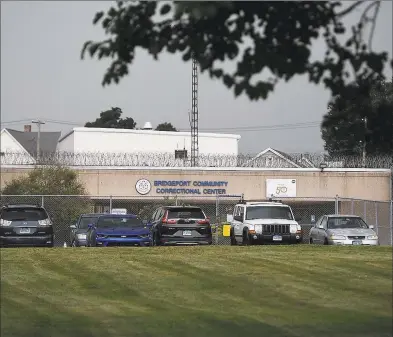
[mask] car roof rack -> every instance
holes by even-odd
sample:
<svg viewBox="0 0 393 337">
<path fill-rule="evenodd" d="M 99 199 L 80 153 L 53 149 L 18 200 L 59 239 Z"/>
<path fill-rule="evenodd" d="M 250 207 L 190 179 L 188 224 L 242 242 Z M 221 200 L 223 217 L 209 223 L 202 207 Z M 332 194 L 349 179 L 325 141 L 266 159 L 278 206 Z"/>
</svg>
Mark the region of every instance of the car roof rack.
<svg viewBox="0 0 393 337">
<path fill-rule="evenodd" d="M 275 199 L 272 197 L 269 198 L 264 200 L 246 200 L 244 199 L 244 195 L 242 195 L 241 198 L 238 203 L 241 204 L 251 204 L 268 203 L 268 202 L 275 203 L 282 203 L 282 200 L 276 199 Z"/>
</svg>

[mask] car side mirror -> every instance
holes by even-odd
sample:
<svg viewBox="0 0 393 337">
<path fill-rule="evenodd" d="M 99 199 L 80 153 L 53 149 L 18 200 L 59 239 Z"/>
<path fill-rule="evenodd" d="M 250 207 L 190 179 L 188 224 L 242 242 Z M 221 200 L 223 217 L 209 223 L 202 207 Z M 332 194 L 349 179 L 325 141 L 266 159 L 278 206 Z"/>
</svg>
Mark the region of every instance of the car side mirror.
<svg viewBox="0 0 393 337">
<path fill-rule="evenodd" d="M 374 229 L 376 227 L 373 225 L 369 225 L 370 230 L 371 229 Z"/>
<path fill-rule="evenodd" d="M 94 228 L 95 227 L 94 224 L 89 224 L 88 227 L 90 229 Z"/>
<path fill-rule="evenodd" d="M 70 229 L 73 229 L 71 230 L 77 229 L 77 227 L 74 223 L 73 225 L 70 225 Z"/>
<path fill-rule="evenodd" d="M 298 222 L 299 222 L 303 219 L 300 217 L 295 217 L 295 221 Z"/>
</svg>

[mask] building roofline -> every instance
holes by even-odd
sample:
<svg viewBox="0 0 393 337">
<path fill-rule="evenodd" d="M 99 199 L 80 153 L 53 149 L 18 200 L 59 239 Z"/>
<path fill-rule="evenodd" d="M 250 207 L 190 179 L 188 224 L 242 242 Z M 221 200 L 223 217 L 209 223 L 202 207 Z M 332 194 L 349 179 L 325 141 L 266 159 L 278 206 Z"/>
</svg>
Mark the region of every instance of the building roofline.
<svg viewBox="0 0 393 337">
<path fill-rule="evenodd" d="M 132 129 L 127 129 L 105 128 L 100 128 L 80 127 L 76 127 L 71 131 L 59 139 L 59 143 L 60 142 L 69 136 L 73 133 L 78 132 L 86 132 L 117 133 L 141 134 L 156 135 L 166 135 L 189 136 L 191 132 L 177 131 L 179 132 L 169 131 L 142 130 Z M 199 137 L 223 138 L 230 138 L 240 140 L 241 136 L 240 135 L 219 133 L 199 133 Z"/>
<path fill-rule="evenodd" d="M 277 172 L 313 172 L 315 173 L 320 172 L 321 174 L 330 172 L 343 173 L 388 173 L 390 176 L 392 173 L 392 169 L 374 168 L 326 168 L 321 171 L 321 169 L 315 168 L 263 168 L 241 167 L 160 167 L 138 166 L 67 166 L 70 168 L 76 170 L 111 170 L 120 171 L 124 170 L 131 171 L 156 171 L 160 170 L 165 171 L 206 171 L 213 172 L 211 171 L 240 172 L 256 172 L 260 171 Z M 37 165 L 12 165 L 2 164 L 2 169 L 31 169 L 37 167 Z"/>
<path fill-rule="evenodd" d="M 19 144 L 24 153 L 31 158 L 31 160 L 35 162 L 35 159 L 23 145 L 8 131 L 10 130 L 18 132 L 22 132 L 17 130 L 7 128 L 3 128 L 0 133 L 0 134 L 5 133 L 7 133 L 11 138 L 12 139 L 18 144 Z M 1 166 L 4 167 L 4 165 Z"/>
<path fill-rule="evenodd" d="M 63 136 L 62 135 L 58 141 L 59 144 L 62 140 L 63 140 L 69 136 L 73 133 L 74 133 L 74 130 L 72 130 L 70 131 Z"/>
</svg>

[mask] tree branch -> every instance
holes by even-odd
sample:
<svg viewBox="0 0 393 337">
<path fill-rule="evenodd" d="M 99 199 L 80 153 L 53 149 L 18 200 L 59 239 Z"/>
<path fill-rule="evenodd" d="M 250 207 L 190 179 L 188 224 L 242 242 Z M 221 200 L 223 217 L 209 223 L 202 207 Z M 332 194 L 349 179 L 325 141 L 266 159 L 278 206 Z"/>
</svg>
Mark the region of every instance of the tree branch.
<svg viewBox="0 0 393 337">
<path fill-rule="evenodd" d="M 340 18 L 348 14 L 354 10 L 354 9 L 366 1 L 364 0 L 360 0 L 358 1 L 357 1 L 353 4 L 349 6 L 344 10 L 343 11 L 336 14 L 336 17 Z"/>
</svg>

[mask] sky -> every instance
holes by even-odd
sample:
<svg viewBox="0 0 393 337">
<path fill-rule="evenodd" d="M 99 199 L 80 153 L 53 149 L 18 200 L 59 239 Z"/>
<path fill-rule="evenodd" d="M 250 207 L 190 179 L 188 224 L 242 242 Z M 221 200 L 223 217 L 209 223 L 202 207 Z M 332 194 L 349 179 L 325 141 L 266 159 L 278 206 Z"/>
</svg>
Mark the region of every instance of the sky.
<svg viewBox="0 0 393 337">
<path fill-rule="evenodd" d="M 117 85 L 102 88 L 101 79 L 111 60 L 80 59 L 80 52 L 84 42 L 88 40 L 100 40 L 105 36 L 101 27 L 92 25 L 92 19 L 97 11 L 108 9 L 115 2 L 107 1 L 36 1 L 1 1 L 1 126 L 20 130 L 34 118 L 46 121 L 42 131 L 60 131 L 64 134 L 76 126 L 83 126 L 85 122 L 96 120 L 100 112 L 115 107 L 123 109 L 123 117 L 133 117 L 139 128 L 146 122 L 151 122 L 153 127 L 162 122 L 170 122 L 179 129 L 189 130 L 188 112 L 191 108 L 191 63 L 184 63 L 178 55 L 163 54 L 158 62 L 140 50 L 128 76 Z M 331 94 L 322 85 L 318 86 L 308 83 L 307 77 L 297 77 L 287 83 L 281 82 L 266 101 L 251 102 L 246 96 L 237 97 L 220 82 L 211 79 L 203 73 L 199 78 L 199 126 L 201 131 L 240 134 L 239 151 L 246 153 L 257 153 L 268 147 L 288 152 L 322 152 L 323 146 L 320 131 L 320 123 L 325 112 Z M 381 7 L 372 48 L 376 51 L 388 51 L 392 58 L 392 1 L 384 1 Z M 317 40 L 312 55 L 324 55 L 324 45 Z M 347 18 L 346 23 L 355 24 L 361 13 L 357 11 Z M 386 74 L 391 77 L 390 68 Z M 249 127 L 255 128 L 250 132 Z"/>
</svg>

